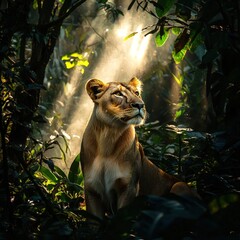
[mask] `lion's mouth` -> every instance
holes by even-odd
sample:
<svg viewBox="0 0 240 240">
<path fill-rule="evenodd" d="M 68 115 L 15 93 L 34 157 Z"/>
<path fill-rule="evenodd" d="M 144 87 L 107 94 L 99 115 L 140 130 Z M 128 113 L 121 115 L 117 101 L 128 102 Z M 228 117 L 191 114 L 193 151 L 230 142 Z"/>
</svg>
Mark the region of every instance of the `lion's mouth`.
<svg viewBox="0 0 240 240">
<path fill-rule="evenodd" d="M 120 119 L 125 122 L 135 118 L 141 117 L 140 118 L 144 119 L 143 113 L 142 115 L 139 111 L 139 113 L 131 117 L 124 117 Z"/>
</svg>

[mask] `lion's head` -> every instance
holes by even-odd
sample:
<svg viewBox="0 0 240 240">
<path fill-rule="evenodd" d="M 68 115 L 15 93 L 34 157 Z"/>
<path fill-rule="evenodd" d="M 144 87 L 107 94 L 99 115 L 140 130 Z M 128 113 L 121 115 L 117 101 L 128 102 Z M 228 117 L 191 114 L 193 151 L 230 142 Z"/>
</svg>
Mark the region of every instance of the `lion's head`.
<svg viewBox="0 0 240 240">
<path fill-rule="evenodd" d="M 141 97 L 141 88 L 142 84 L 141 81 L 136 78 L 132 78 L 128 83 L 116 82 L 104 83 L 97 79 L 91 79 L 87 82 L 86 87 L 87 92 L 95 104 L 95 111 L 97 119 L 105 124 L 112 125 L 118 125 L 122 124 L 131 125 L 138 125 L 143 124 L 146 116 L 146 112 L 144 103 Z"/>
</svg>

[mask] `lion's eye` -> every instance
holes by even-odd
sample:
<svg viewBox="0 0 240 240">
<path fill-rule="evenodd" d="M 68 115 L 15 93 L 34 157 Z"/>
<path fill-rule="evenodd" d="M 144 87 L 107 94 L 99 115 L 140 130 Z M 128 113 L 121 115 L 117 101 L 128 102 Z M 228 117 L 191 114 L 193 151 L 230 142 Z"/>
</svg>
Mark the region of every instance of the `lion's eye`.
<svg viewBox="0 0 240 240">
<path fill-rule="evenodd" d="M 114 91 L 114 95 L 118 97 L 122 97 L 124 95 L 119 91 L 115 92 Z"/>
<path fill-rule="evenodd" d="M 140 96 L 140 92 L 138 91 L 133 92 L 136 94 L 134 95 Z"/>
</svg>

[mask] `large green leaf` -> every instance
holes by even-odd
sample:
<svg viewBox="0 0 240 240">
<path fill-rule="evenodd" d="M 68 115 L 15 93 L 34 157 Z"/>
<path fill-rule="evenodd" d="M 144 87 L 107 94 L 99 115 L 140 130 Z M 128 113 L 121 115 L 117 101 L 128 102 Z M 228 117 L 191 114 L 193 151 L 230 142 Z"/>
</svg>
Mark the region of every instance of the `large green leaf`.
<svg viewBox="0 0 240 240">
<path fill-rule="evenodd" d="M 83 176 L 81 171 L 80 168 L 80 154 L 78 154 L 72 163 L 70 167 L 69 173 L 68 175 L 68 179 L 73 183 L 79 184 L 79 185 L 81 184 L 83 180 Z"/>
<path fill-rule="evenodd" d="M 164 45 L 167 40 L 169 36 L 169 29 L 168 31 L 165 27 L 162 32 L 161 34 L 161 31 L 158 32 L 155 38 L 155 42 L 158 48 L 159 47 L 160 47 Z"/>
<path fill-rule="evenodd" d="M 173 6 L 176 1 L 177 0 L 158 0 L 157 2 L 157 6 L 155 7 L 157 16 L 160 18 L 164 16 Z M 162 7 L 159 7 L 160 6 Z"/>
<path fill-rule="evenodd" d="M 184 58 L 186 54 L 187 50 L 187 46 L 184 47 L 186 48 L 184 48 L 180 51 L 176 53 L 175 51 L 172 51 L 172 56 L 176 64 L 179 64 Z"/>
<path fill-rule="evenodd" d="M 55 173 L 53 173 L 47 168 L 43 166 L 40 166 L 39 171 L 43 176 L 45 178 L 49 181 L 53 183 L 57 183 L 58 182 L 58 178 L 53 174 Z"/>
<path fill-rule="evenodd" d="M 67 179 L 67 177 L 66 175 L 58 166 L 54 166 L 54 169 L 58 175 L 62 177 Z"/>
</svg>

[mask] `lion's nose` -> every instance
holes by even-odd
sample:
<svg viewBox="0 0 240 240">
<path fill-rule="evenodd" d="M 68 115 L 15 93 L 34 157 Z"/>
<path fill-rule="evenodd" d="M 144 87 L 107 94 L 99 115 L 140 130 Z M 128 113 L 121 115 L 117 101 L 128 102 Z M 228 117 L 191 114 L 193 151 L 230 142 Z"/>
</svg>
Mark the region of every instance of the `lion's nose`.
<svg viewBox="0 0 240 240">
<path fill-rule="evenodd" d="M 141 109 L 145 106 L 144 105 L 143 103 L 131 103 L 131 106 L 134 108 L 136 108 L 140 110 Z"/>
</svg>

